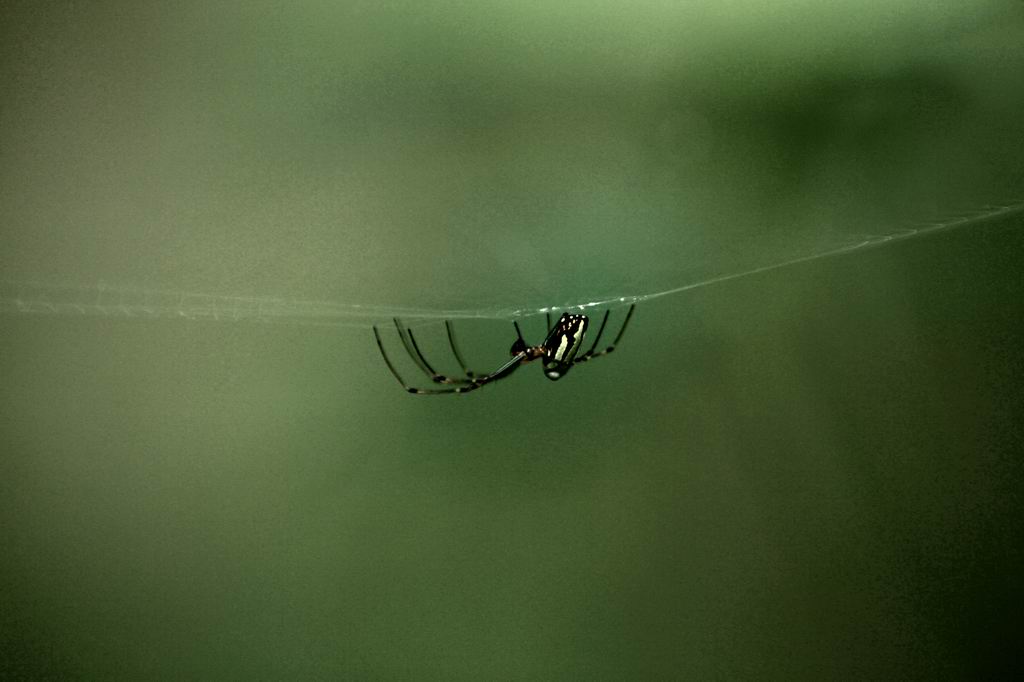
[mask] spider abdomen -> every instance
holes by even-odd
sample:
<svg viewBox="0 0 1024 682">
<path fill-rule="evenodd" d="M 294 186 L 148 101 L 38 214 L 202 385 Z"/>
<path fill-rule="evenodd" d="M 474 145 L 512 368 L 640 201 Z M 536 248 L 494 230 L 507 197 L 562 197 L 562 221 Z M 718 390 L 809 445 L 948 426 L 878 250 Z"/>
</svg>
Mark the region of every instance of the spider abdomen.
<svg viewBox="0 0 1024 682">
<path fill-rule="evenodd" d="M 582 344 L 588 324 L 587 315 L 564 313 L 552 329 L 543 345 L 545 351 L 543 363 L 545 376 L 552 380 L 558 380 L 569 371 Z"/>
</svg>

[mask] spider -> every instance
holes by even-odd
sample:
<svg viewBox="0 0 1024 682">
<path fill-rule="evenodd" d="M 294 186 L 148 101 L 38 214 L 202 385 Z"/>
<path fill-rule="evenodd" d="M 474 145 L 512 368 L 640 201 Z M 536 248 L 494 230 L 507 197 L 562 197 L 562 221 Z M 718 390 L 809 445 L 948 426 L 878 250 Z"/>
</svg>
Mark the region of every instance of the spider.
<svg viewBox="0 0 1024 682">
<path fill-rule="evenodd" d="M 546 377 L 553 381 L 560 379 L 575 365 L 611 353 L 620 341 L 634 312 L 635 304 L 629 307 L 618 334 L 607 348 L 597 351 L 597 347 L 608 320 L 610 311 L 606 311 L 593 343 L 586 352 L 579 354 L 589 322 L 587 315 L 563 313 L 553 326 L 549 313 L 547 317 L 549 331 L 543 345 L 527 346 L 517 322 L 513 322 L 517 336 L 510 349 L 511 359 L 489 374 L 480 374 L 470 371 L 457 347 L 452 322 L 444 321 L 451 350 L 466 377 L 452 377 L 438 373 L 429 363 L 420 350 L 411 329 L 403 326 L 398 318 L 393 321 L 404 349 L 413 361 L 434 383 L 443 386 L 435 388 L 416 388 L 406 383 L 398 373 L 385 351 L 377 325 L 373 327 L 375 339 L 388 369 L 407 392 L 417 395 L 460 394 L 469 392 L 510 375 L 521 365 L 540 359 Z"/>
</svg>

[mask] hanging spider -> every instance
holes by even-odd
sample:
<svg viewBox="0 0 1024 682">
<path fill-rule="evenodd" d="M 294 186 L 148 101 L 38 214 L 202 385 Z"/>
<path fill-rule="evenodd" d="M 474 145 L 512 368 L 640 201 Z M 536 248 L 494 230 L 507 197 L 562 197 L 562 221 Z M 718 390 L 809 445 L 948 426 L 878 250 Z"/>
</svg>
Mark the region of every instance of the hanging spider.
<svg viewBox="0 0 1024 682">
<path fill-rule="evenodd" d="M 405 390 L 415 395 L 430 395 L 469 392 L 510 375 L 521 365 L 540 359 L 546 377 L 553 381 L 561 378 L 575 365 L 611 353 L 620 341 L 634 312 L 635 304 L 629 307 L 618 334 L 607 348 L 597 351 L 597 347 L 608 320 L 610 311 L 606 311 L 592 345 L 586 352 L 579 354 L 589 321 L 586 315 L 565 313 L 552 326 L 550 314 L 546 317 L 549 330 L 543 345 L 527 346 L 517 322 L 513 322 L 517 336 L 510 349 L 511 359 L 489 374 L 479 374 L 469 370 L 457 346 L 452 322 L 444 321 L 451 350 L 466 377 L 452 377 L 440 374 L 430 365 L 420 350 L 411 330 L 395 318 L 394 323 L 403 347 L 413 361 L 439 388 L 415 388 L 403 380 L 386 354 L 377 325 L 373 327 L 376 342 L 388 368 Z"/>
</svg>

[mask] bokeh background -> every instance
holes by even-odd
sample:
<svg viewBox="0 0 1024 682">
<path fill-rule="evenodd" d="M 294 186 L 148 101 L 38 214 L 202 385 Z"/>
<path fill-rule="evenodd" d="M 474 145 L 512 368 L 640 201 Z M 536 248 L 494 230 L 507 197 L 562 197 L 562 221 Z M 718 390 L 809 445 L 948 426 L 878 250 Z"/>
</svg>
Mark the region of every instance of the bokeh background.
<svg viewBox="0 0 1024 682">
<path fill-rule="evenodd" d="M 619 350 L 553 384 L 532 367 L 468 397 L 408 397 L 383 367 L 367 320 L 338 326 L 109 315 L 0 315 L 0 672 L 9 677 L 148 679 L 993 679 L 1019 672 L 1022 554 L 1022 212 L 1010 209 L 993 218 L 643 302 Z M 126 288 L 487 313 L 660 292 L 917 228 L 1024 197 L 1024 5 L 1016 2 L 721 2 L 236 3 L 6 2 L 0 10 L 0 275 L 8 285 Z M 481 372 L 502 363 L 512 338 L 508 320 L 464 320 L 459 327 L 466 357 Z M 448 370 L 443 326 L 425 319 L 416 336 Z M 542 315 L 522 320 L 532 340 L 544 334 Z"/>
</svg>

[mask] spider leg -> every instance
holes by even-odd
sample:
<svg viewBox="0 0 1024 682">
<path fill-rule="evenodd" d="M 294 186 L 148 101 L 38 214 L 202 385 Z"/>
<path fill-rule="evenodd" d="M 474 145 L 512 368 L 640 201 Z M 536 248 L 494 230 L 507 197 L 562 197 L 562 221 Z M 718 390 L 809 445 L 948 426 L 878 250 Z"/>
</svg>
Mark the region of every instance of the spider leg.
<svg viewBox="0 0 1024 682">
<path fill-rule="evenodd" d="M 411 394 L 424 395 L 452 393 L 461 393 L 473 390 L 484 384 L 471 383 L 465 386 L 459 386 L 443 389 L 422 389 L 411 386 L 405 382 L 397 371 L 384 349 L 377 326 L 374 324 L 373 329 L 375 338 L 379 349 L 387 367 L 402 387 Z"/>
<path fill-rule="evenodd" d="M 414 392 L 417 390 L 410 387 L 402 378 L 395 368 L 388 356 L 384 348 L 377 325 L 373 325 L 373 330 L 377 345 L 384 360 L 386 365 L 392 374 L 400 384 L 409 392 Z"/>
<path fill-rule="evenodd" d="M 625 319 L 621 327 L 612 344 L 607 352 L 614 348 L 619 343 L 634 312 L 636 304 L 635 303 L 630 305 Z"/>
<path fill-rule="evenodd" d="M 406 392 L 417 395 L 431 395 L 465 393 L 475 390 L 491 382 L 507 377 L 520 366 L 525 357 L 525 353 L 518 354 L 491 374 L 476 379 L 463 385 L 432 389 L 422 389 L 411 386 L 405 382 L 395 368 L 385 351 L 378 328 L 374 324 L 373 329 L 376 342 L 387 367 Z"/>
<path fill-rule="evenodd" d="M 595 337 L 594 341 L 589 350 L 580 357 L 576 362 L 581 362 L 593 356 L 600 340 L 609 318 L 610 310 L 606 310 L 599 328 Z"/>
<path fill-rule="evenodd" d="M 427 389 L 421 389 L 406 387 L 407 392 L 419 395 L 433 395 L 454 393 L 458 394 L 465 393 L 478 389 L 488 384 L 511 375 L 522 363 L 526 357 L 526 353 L 519 353 L 491 374 L 476 378 L 473 382 L 460 386 L 453 386 L 449 388 Z"/>
<path fill-rule="evenodd" d="M 455 336 L 452 323 L 447 319 L 445 323 L 447 334 L 451 349 L 462 370 L 463 370 L 469 380 L 473 380 L 477 375 L 469 369 L 459 350 L 455 340 Z"/>
<path fill-rule="evenodd" d="M 584 362 L 594 358 L 609 354 L 613 351 L 619 343 L 630 321 L 635 309 L 635 304 L 631 304 L 618 333 L 611 344 L 605 349 L 595 353 L 592 348 L 583 356 L 576 359 L 575 363 Z M 602 322 L 601 329 L 603 330 L 604 326 L 604 322 Z M 608 318 L 606 312 L 605 320 Z M 598 335 L 600 336 L 600 330 Z"/>
<path fill-rule="evenodd" d="M 431 366 L 419 348 L 412 331 L 410 328 L 403 328 L 399 320 L 395 317 L 394 321 L 400 337 L 407 352 L 413 360 L 433 382 L 443 384 L 460 384 L 471 383 L 472 379 L 453 378 L 439 373 Z"/>
<path fill-rule="evenodd" d="M 431 377 L 434 373 L 424 363 L 422 358 L 417 357 L 407 336 L 406 332 L 398 318 L 393 318 L 393 322 L 402 344 L 406 352 L 421 371 Z"/>
<path fill-rule="evenodd" d="M 513 320 L 513 324 L 517 334 L 518 340 L 521 344 L 521 345 L 525 347 L 526 343 L 524 339 L 517 321 Z"/>
<path fill-rule="evenodd" d="M 472 383 L 473 378 L 467 374 L 467 378 L 456 378 L 441 374 L 436 372 L 426 359 L 420 350 L 411 329 L 406 329 L 413 348 L 416 354 L 426 368 L 430 370 L 431 374 L 431 378 L 435 383 L 452 384 Z"/>
</svg>

